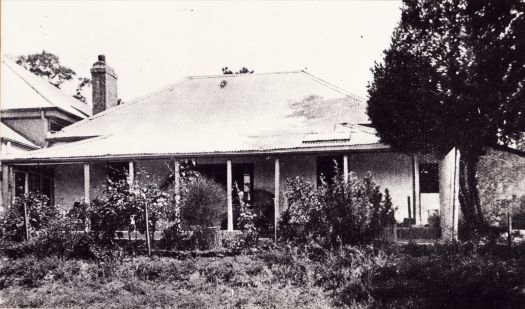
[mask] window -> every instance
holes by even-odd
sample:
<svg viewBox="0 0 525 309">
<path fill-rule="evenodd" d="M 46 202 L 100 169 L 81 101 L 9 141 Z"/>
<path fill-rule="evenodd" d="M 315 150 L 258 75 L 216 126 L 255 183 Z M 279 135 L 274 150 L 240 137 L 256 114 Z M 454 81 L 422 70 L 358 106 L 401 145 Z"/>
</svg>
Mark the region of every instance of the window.
<svg viewBox="0 0 525 309">
<path fill-rule="evenodd" d="M 438 164 L 432 163 L 419 164 L 420 187 L 420 193 L 439 193 L 439 183 Z"/>
<path fill-rule="evenodd" d="M 41 174 L 35 172 L 15 171 L 15 196 L 20 197 L 24 195 L 26 191 L 30 193 L 39 194 L 45 195 L 51 201 L 53 197 L 53 182 L 52 177 Z M 26 187 L 26 174 L 28 178 L 27 189 Z"/>
<path fill-rule="evenodd" d="M 55 132 L 56 132 L 60 131 L 63 127 L 60 125 L 54 122 L 50 122 L 49 131 L 54 133 Z"/>
<path fill-rule="evenodd" d="M 321 176 L 324 176 L 326 181 L 332 184 L 333 178 L 336 174 L 337 169 L 342 172 L 343 166 L 343 156 L 323 156 L 317 158 L 317 185 L 319 186 L 321 183 Z"/>
<path fill-rule="evenodd" d="M 24 195 L 25 193 L 25 174 L 27 173 L 15 171 L 15 195 L 16 197 L 20 197 Z"/>
<path fill-rule="evenodd" d="M 71 123 L 61 119 L 55 118 L 48 120 L 48 130 L 53 133 L 56 132 L 60 131 L 63 128 L 69 125 Z"/>
</svg>

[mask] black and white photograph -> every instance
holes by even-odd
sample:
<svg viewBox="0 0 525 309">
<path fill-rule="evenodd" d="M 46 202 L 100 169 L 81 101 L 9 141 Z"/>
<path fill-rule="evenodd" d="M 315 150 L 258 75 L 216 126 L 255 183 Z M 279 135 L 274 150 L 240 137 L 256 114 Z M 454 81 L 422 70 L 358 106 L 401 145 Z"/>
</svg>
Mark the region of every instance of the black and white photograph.
<svg viewBox="0 0 525 309">
<path fill-rule="evenodd" d="M 425 308 L 525 308 L 525 0 L 338 0 L 280 1 L 0 0 L 0 309 L 25 308 L 137 308 L 294 308 L 408 309 Z"/>
</svg>

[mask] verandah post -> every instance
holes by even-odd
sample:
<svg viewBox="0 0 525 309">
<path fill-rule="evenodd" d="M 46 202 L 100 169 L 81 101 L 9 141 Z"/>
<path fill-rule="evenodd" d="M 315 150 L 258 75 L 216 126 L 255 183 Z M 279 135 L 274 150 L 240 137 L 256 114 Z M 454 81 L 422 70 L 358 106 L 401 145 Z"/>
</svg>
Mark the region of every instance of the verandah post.
<svg viewBox="0 0 525 309">
<path fill-rule="evenodd" d="M 180 192 L 180 163 L 175 158 L 174 160 L 174 192 L 175 196 L 174 196 L 176 204 L 178 205 L 179 204 Z"/>
<path fill-rule="evenodd" d="M 134 183 L 134 173 L 135 175 L 134 168 L 134 163 L 135 162 L 131 161 L 129 163 L 129 169 L 128 175 L 129 187 L 132 188 Z"/>
<path fill-rule="evenodd" d="M 9 172 L 9 166 L 2 163 L 2 205 L 4 209 L 5 210 L 6 210 L 10 207 L 9 202 L 9 175 L 8 170 Z"/>
<path fill-rule="evenodd" d="M 274 182 L 275 180 L 274 187 L 275 185 L 274 204 L 274 241 L 277 242 L 277 233 L 278 223 L 280 212 L 279 206 L 280 196 L 280 165 L 279 158 L 275 158 L 275 171 L 274 173 L 275 177 Z"/>
<path fill-rule="evenodd" d="M 348 182 L 349 171 L 348 162 L 348 155 L 344 155 L 343 158 L 343 169 L 344 183 L 347 184 Z"/>
<path fill-rule="evenodd" d="M 231 160 L 227 160 L 227 230 L 229 231 L 233 231 L 233 210 L 232 191 L 232 164 Z"/>
<path fill-rule="evenodd" d="M 89 163 L 84 163 L 84 201 L 86 204 L 90 203 L 90 167 Z"/>
<path fill-rule="evenodd" d="M 11 166 L 10 165 L 8 170 L 9 186 L 9 206 L 12 207 L 14 203 L 15 197 L 15 175 L 14 168 Z"/>
</svg>

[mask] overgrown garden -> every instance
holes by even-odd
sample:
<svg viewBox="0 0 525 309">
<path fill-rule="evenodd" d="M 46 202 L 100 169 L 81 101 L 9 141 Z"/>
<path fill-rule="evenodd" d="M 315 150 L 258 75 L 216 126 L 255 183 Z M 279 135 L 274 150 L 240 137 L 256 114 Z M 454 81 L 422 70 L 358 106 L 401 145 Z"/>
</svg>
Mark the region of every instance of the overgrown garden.
<svg viewBox="0 0 525 309">
<path fill-rule="evenodd" d="M 285 195 L 288 202 L 281 215 L 277 231 L 278 239 L 261 238 L 257 224 L 257 212 L 242 199 L 242 194 L 234 187 L 234 194 L 239 195 L 240 209 L 237 225 L 239 232 L 225 236 L 219 231 L 225 208 L 224 189 L 213 181 L 189 170 L 183 170 L 179 197 L 175 197 L 171 189 L 161 190 L 157 185 L 126 181 L 108 182 L 106 193 L 89 204 L 78 203 L 65 215 L 48 205 L 46 198 L 31 194 L 17 199 L 15 204 L 2 218 L 2 262 L 0 266 L 0 287 L 3 304 L 8 306 L 98 308 L 102 307 L 159 308 L 183 307 L 262 308 L 302 307 L 309 308 L 343 307 L 358 308 L 410 308 L 452 306 L 475 308 L 486 305 L 493 307 L 522 306 L 524 299 L 522 294 L 525 264 L 521 247 L 515 247 L 512 257 L 505 246 L 474 243 L 439 245 L 394 244 L 388 232 L 394 221 L 394 209 L 387 189 L 382 191 L 374 182 L 371 175 L 359 178 L 351 172 L 346 182 L 340 173 L 316 186 L 299 177 L 286 180 Z M 145 231 L 150 233 L 152 256 L 147 256 Z"/>
</svg>

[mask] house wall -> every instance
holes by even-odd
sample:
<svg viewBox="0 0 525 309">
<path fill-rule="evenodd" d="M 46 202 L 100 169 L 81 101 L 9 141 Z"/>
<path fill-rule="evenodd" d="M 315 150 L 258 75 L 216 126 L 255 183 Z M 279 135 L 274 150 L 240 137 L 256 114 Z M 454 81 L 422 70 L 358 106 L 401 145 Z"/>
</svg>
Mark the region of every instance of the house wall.
<svg viewBox="0 0 525 309">
<path fill-rule="evenodd" d="M 412 196 L 412 162 L 410 156 L 392 153 L 355 153 L 349 155 L 349 169 L 356 172 L 358 176 L 362 177 L 370 170 L 377 184 L 381 186 L 381 190 L 389 189 L 394 204 L 398 209 L 396 213 L 396 219 L 400 221 L 409 216 L 406 201 L 408 196 Z M 71 165 L 57 165 L 55 169 L 55 204 L 65 208 L 71 207 L 75 201 L 84 201 L 83 167 L 81 163 Z M 317 155 L 279 155 L 281 176 L 280 181 L 280 190 L 283 195 L 286 178 L 298 176 L 302 176 L 312 183 L 316 183 L 317 168 L 316 163 Z M 252 157 L 240 157 L 232 158 L 232 163 L 254 163 L 254 188 L 274 192 L 274 158 L 266 156 L 256 156 Z M 170 173 L 170 167 L 173 168 L 173 160 L 141 160 L 135 162 L 136 179 L 146 183 L 154 183 L 161 184 L 165 182 Z M 104 163 L 92 163 L 90 168 L 91 188 L 91 199 L 103 194 L 106 177 Z M 195 158 L 196 164 L 226 164 L 226 158 Z"/>
<path fill-rule="evenodd" d="M 386 189 L 388 189 L 392 198 L 392 202 L 397 209 L 395 215 L 397 221 L 402 222 L 404 218 L 408 218 L 408 210 L 407 197 L 410 197 L 412 204 L 413 197 L 412 157 L 403 154 L 384 152 L 386 153 L 362 153 L 350 154 L 348 159 L 349 171 L 355 172 L 358 177 L 362 177 L 368 172 L 370 172 L 375 182 L 379 185 L 382 192 Z"/>
<path fill-rule="evenodd" d="M 41 118 L 17 118 L 9 119 L 10 118 L 1 120 L 5 123 L 10 127 L 21 134 L 28 139 L 34 143 L 40 146 L 45 146 L 45 139 L 48 129 L 48 124 L 47 119 Z"/>
<path fill-rule="evenodd" d="M 56 165 L 54 173 L 54 202 L 57 207 L 63 211 L 69 210 L 75 202 L 84 202 L 84 169 L 83 164 L 66 164 L 64 165 Z M 93 199 L 103 194 L 105 187 L 106 179 L 105 164 L 101 162 L 102 163 L 90 163 L 90 198 Z"/>
</svg>

